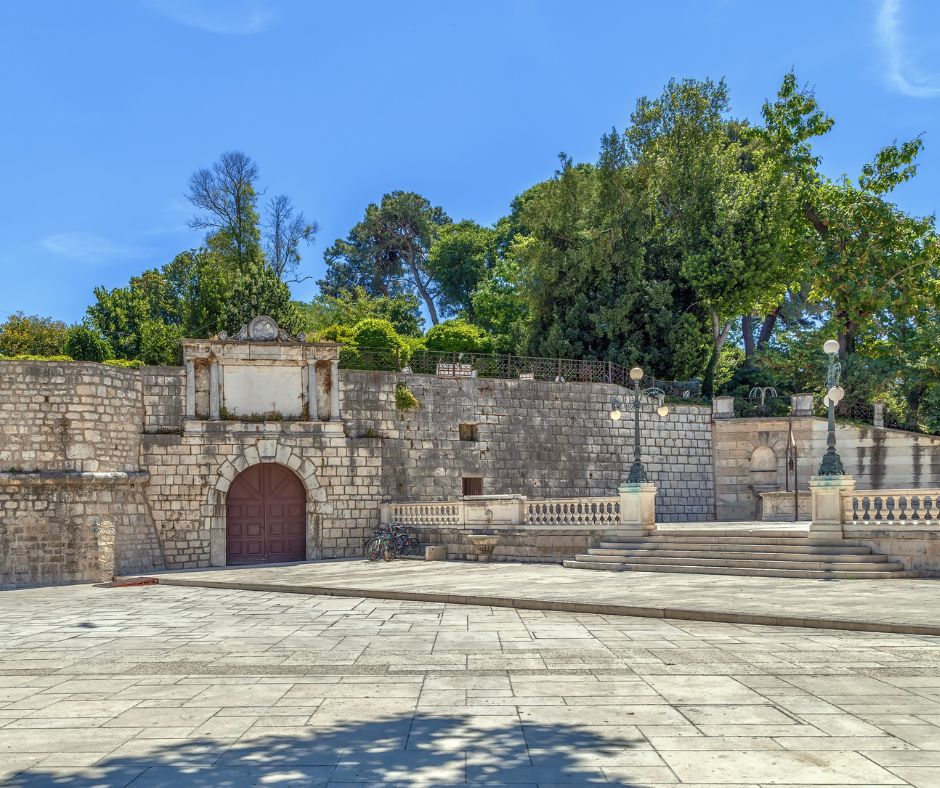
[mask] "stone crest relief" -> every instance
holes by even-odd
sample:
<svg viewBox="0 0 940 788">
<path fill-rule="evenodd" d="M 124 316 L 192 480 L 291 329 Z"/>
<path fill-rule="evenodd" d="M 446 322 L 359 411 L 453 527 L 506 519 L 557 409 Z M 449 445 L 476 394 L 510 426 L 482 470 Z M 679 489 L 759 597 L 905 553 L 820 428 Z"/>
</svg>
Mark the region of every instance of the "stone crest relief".
<svg viewBox="0 0 940 788">
<path fill-rule="evenodd" d="M 260 315 L 251 320 L 248 324 L 243 325 L 237 334 L 230 338 L 236 341 L 255 341 L 259 342 L 296 341 L 304 342 L 306 338 L 305 334 L 301 333 L 294 337 L 278 326 L 274 319 L 266 315 Z M 226 332 L 219 332 L 217 338 L 224 341 L 229 338 Z"/>
</svg>

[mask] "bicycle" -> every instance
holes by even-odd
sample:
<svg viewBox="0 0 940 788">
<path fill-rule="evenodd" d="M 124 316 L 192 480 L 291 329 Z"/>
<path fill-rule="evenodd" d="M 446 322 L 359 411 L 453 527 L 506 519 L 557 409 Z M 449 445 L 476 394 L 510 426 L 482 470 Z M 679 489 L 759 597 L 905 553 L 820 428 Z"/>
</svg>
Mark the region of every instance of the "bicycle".
<svg viewBox="0 0 940 788">
<path fill-rule="evenodd" d="M 403 526 L 392 525 L 380 526 L 375 528 L 373 537 L 366 542 L 365 550 L 367 558 L 372 561 L 377 560 L 381 556 L 385 562 L 397 557 L 421 555 L 421 543 L 411 536 Z"/>
</svg>

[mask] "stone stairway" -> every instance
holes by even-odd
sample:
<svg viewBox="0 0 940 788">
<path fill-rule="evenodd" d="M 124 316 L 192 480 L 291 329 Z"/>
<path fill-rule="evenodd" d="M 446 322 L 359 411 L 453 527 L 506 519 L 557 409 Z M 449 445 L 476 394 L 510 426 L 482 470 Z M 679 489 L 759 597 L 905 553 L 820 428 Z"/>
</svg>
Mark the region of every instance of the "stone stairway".
<svg viewBox="0 0 940 788">
<path fill-rule="evenodd" d="M 837 541 L 810 538 L 807 531 L 781 530 L 728 531 L 684 530 L 680 528 L 659 528 L 645 536 L 606 536 L 599 546 L 564 562 L 564 567 L 613 571 L 636 571 L 715 574 L 818 579 L 877 579 L 916 576 L 905 571 L 903 565 L 873 551 L 868 546 L 854 546 Z"/>
</svg>

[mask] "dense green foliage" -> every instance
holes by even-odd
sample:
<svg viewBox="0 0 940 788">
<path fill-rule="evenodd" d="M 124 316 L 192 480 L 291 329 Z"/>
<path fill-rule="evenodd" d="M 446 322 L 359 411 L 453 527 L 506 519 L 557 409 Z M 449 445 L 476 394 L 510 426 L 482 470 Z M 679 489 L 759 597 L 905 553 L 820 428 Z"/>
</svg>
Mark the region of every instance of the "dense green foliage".
<svg viewBox="0 0 940 788">
<path fill-rule="evenodd" d="M 420 312 L 419 300 L 414 294 L 405 293 L 394 296 L 372 296 L 361 286 L 349 291 L 341 291 L 336 295 L 321 293 L 311 303 L 297 304 L 299 322 L 303 331 L 317 336 L 332 326 L 353 326 L 366 318 L 375 317 L 389 321 L 400 335 L 414 337 L 423 335 L 424 319 Z"/>
<path fill-rule="evenodd" d="M 63 355 L 69 328 L 65 323 L 38 316 L 28 316 L 21 312 L 17 312 L 10 315 L 4 323 L 0 325 L 0 356 L 11 357 L 21 355 L 35 355 L 40 356 Z"/>
<path fill-rule="evenodd" d="M 433 351 L 456 352 L 489 353 L 493 351 L 493 340 L 482 328 L 460 319 L 455 319 L 438 324 L 431 328 L 426 335 L 425 344 L 427 349 Z"/>
<path fill-rule="evenodd" d="M 96 332 L 87 326 L 83 325 L 76 325 L 69 330 L 64 347 L 65 354 L 76 360 L 93 361 L 100 362 L 113 358 L 113 353 L 107 342 Z"/>
</svg>

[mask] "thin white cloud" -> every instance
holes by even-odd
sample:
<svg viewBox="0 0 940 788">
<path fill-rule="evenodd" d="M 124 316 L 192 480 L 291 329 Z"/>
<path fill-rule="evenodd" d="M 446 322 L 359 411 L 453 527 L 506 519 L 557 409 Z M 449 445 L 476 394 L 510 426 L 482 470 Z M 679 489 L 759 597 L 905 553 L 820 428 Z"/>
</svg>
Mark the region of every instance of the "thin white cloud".
<svg viewBox="0 0 940 788">
<path fill-rule="evenodd" d="M 145 247 L 135 247 L 123 245 L 96 234 L 83 232 L 64 232 L 50 235 L 40 240 L 40 245 L 45 251 L 61 257 L 80 262 L 105 262 L 118 258 L 138 258 L 147 255 L 151 250 Z"/>
<path fill-rule="evenodd" d="M 940 78 L 936 75 L 923 75 L 911 61 L 908 55 L 910 47 L 905 43 L 901 28 L 901 0 L 881 0 L 876 22 L 876 34 L 878 42 L 884 54 L 886 69 L 885 76 L 891 86 L 904 95 L 912 97 L 925 98 L 940 96 Z"/>
<path fill-rule="evenodd" d="M 261 0 L 144 0 L 145 6 L 160 15 L 178 24 L 211 33 L 226 35 L 250 35 L 260 33 L 267 29 L 275 17 L 273 13 Z"/>
</svg>

